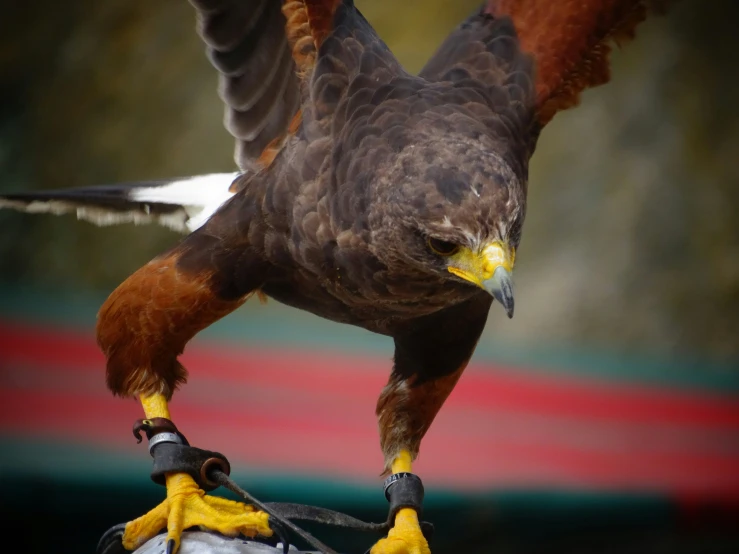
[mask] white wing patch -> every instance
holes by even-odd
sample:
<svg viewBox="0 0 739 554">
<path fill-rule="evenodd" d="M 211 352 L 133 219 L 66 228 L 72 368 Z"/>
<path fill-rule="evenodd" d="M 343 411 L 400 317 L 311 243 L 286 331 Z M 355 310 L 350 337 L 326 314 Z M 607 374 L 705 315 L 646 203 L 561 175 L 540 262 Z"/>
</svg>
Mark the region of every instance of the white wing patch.
<svg viewBox="0 0 739 554">
<path fill-rule="evenodd" d="M 50 192 L 29 193 L 27 200 L 21 197 L 9 198 L 0 198 L 0 208 L 9 208 L 28 213 L 75 214 L 78 219 L 88 221 L 96 225 L 105 226 L 127 223 L 142 224 L 156 223 L 175 231 L 184 233 L 191 232 L 203 225 L 223 203 L 234 195 L 228 190 L 239 173 L 217 173 L 175 180 L 162 184 L 144 187 L 132 187 L 127 189 L 122 184 L 115 208 L 95 205 L 94 197 L 100 191 L 94 187 L 82 190 L 78 199 L 45 199 L 44 194 L 54 194 Z M 177 207 L 166 213 L 158 213 L 145 203 L 168 205 Z M 91 199 L 85 202 L 85 193 L 88 189 Z"/>
<path fill-rule="evenodd" d="M 54 215 L 75 214 L 78 219 L 90 222 L 99 226 L 107 226 L 127 223 L 142 224 L 157 223 L 178 232 L 187 232 L 195 229 L 189 229 L 189 217 L 184 208 L 165 214 L 158 214 L 146 213 L 138 210 L 124 211 L 114 211 L 92 206 L 81 206 L 72 202 L 57 200 L 45 201 L 39 200 L 26 203 L 18 200 L 8 200 L 0 198 L 0 208 L 9 208 L 28 213 L 49 213 Z"/>
<path fill-rule="evenodd" d="M 147 202 L 180 205 L 186 218 L 184 222 L 186 230 L 193 231 L 203 225 L 223 203 L 232 197 L 233 193 L 228 190 L 239 173 L 215 173 L 173 181 L 167 184 L 153 187 L 133 189 L 130 199 L 139 202 Z"/>
</svg>

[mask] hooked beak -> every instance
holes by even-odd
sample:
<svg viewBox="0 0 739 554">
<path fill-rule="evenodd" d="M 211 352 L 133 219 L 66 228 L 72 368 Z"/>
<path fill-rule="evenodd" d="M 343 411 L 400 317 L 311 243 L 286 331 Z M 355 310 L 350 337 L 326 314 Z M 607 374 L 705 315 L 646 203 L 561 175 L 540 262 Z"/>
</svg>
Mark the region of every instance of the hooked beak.
<svg viewBox="0 0 739 554">
<path fill-rule="evenodd" d="M 476 285 L 485 290 L 495 298 L 504 308 L 508 317 L 512 318 L 514 310 L 514 302 L 512 272 L 515 256 L 514 249 L 496 240 L 477 253 L 463 246 L 456 254 L 450 256 L 447 269 L 451 273 Z"/>
<path fill-rule="evenodd" d="M 509 318 L 513 318 L 514 308 L 513 285 L 511 272 L 499 265 L 495 270 L 492 277 L 482 282 L 484 287 L 504 308 Z"/>
</svg>

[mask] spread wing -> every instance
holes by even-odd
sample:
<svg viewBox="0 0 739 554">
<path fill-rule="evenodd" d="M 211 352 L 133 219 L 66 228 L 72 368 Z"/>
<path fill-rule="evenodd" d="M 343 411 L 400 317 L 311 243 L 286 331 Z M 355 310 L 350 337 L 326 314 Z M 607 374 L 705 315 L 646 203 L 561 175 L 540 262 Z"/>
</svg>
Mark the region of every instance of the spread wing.
<svg viewBox="0 0 739 554">
<path fill-rule="evenodd" d="M 299 113 L 302 81 L 309 73 L 315 61 L 317 49 L 331 29 L 334 12 L 342 0 L 189 0 L 197 10 L 198 31 L 206 45 L 209 59 L 219 73 L 219 93 L 225 104 L 225 127 L 236 139 L 235 161 L 242 170 L 257 170 L 269 164 L 281 147 Z"/>
<path fill-rule="evenodd" d="M 547 124 L 557 112 L 578 105 L 581 91 L 608 82 L 610 77 L 609 56 L 612 45 L 632 37 L 638 24 L 644 20 L 650 10 L 663 7 L 669 2 L 662 0 L 487 0 L 480 10 L 452 33 L 423 70 L 422 76 L 438 79 L 452 68 L 461 66 L 474 69 L 483 80 L 494 65 L 485 55 L 485 51 L 495 54 L 490 45 L 500 49 L 506 45 L 496 43 L 495 28 L 491 20 L 486 26 L 487 35 L 479 29 L 473 32 L 470 25 L 484 13 L 492 17 L 492 21 L 507 17 L 512 20 L 523 51 L 528 53 L 534 58 L 536 95 L 535 112 L 540 128 Z"/>
<path fill-rule="evenodd" d="M 290 137 L 309 126 L 312 138 L 331 127 L 334 114 L 351 79 L 361 72 L 367 87 L 356 90 L 361 98 L 403 70 L 350 0 L 189 0 L 196 9 L 199 33 L 207 46 L 208 57 L 220 74 L 219 90 L 226 107 L 225 126 L 236 139 L 236 162 L 246 176 L 270 165 Z M 27 212 L 76 213 L 78 217 L 102 225 L 130 222 L 156 222 L 184 233 L 197 229 L 246 182 L 244 174 L 222 173 L 158 181 L 87 187 L 66 191 L 38 191 L 0 196 L 0 208 L 7 207 Z M 321 155 L 313 153 L 313 161 L 320 166 Z"/>
</svg>

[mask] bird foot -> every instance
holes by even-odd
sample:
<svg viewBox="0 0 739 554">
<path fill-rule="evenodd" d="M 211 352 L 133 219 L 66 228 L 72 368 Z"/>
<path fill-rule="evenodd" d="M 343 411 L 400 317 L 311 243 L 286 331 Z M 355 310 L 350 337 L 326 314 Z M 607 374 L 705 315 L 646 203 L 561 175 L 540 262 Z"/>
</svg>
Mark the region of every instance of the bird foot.
<svg viewBox="0 0 739 554">
<path fill-rule="evenodd" d="M 370 554 L 430 554 L 428 543 L 421 530 L 416 513 L 413 509 L 405 508 L 398 511 L 396 517 L 394 526 L 389 532 L 387 537 L 380 540 L 371 549 Z"/>
<path fill-rule="evenodd" d="M 227 536 L 236 536 L 242 534 L 248 537 L 259 535 L 270 537 L 273 533 L 268 524 L 268 514 L 243 503 L 207 495 L 187 473 L 167 474 L 166 482 L 167 490 L 167 499 L 146 514 L 126 524 L 125 530 L 122 540 L 124 548 L 134 550 L 164 529 L 167 528 L 167 554 L 173 554 L 178 550 L 182 532 L 189 527 L 200 527 L 215 531 Z"/>
</svg>

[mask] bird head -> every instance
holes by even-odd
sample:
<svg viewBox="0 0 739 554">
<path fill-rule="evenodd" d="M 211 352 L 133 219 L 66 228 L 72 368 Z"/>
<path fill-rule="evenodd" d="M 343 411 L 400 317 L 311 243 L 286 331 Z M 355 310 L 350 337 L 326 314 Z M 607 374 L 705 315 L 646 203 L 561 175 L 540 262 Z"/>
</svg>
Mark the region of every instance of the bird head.
<svg viewBox="0 0 739 554">
<path fill-rule="evenodd" d="M 524 218 L 526 195 L 525 177 L 514 170 L 516 166 L 497 153 L 493 144 L 467 137 L 445 137 L 416 144 L 400 153 L 386 171 L 379 169 L 376 192 L 383 200 L 375 204 L 377 210 L 371 223 L 375 253 L 389 267 L 413 267 L 418 278 L 444 280 L 447 286 L 464 287 L 467 292 L 482 288 L 500 302 L 509 317 L 513 316 L 514 304 L 512 273 Z"/>
</svg>

